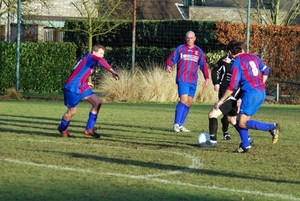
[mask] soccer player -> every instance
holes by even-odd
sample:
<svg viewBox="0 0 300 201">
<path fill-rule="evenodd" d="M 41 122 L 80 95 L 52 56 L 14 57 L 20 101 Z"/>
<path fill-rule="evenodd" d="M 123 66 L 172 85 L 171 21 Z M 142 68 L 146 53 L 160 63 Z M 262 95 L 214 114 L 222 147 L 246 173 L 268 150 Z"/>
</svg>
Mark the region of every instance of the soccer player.
<svg viewBox="0 0 300 201">
<path fill-rule="evenodd" d="M 58 126 L 58 130 L 63 137 L 70 137 L 69 133 L 67 129 L 70 123 L 71 118 L 75 115 L 77 106 L 82 99 L 83 99 L 91 103 L 92 107 L 90 111 L 85 130 L 84 131 L 84 135 L 89 136 L 96 138 L 100 138 L 100 134 L 96 133 L 94 128 L 98 115 L 102 102 L 92 90 L 93 84 L 88 82 L 88 78 L 93 74 L 96 68 L 101 66 L 111 73 L 116 80 L 120 80 L 120 75 L 110 66 L 104 58 L 105 47 L 98 45 L 94 45 L 91 52 L 87 54 L 76 64 L 67 80 L 64 85 L 64 103 L 67 107 L 67 111 L 62 117 L 60 125 Z"/>
<path fill-rule="evenodd" d="M 262 61 L 260 58 L 253 54 L 245 53 L 245 46 L 243 42 L 232 40 L 227 44 L 227 49 L 231 55 L 234 59 L 231 70 L 231 80 L 227 89 L 225 93 L 220 100 L 215 103 L 215 109 L 218 109 L 230 95 L 239 87 L 241 88 L 242 94 L 241 98 L 242 100 L 238 119 L 237 123 L 241 141 L 239 148 L 235 150 L 235 152 L 242 153 L 248 152 L 251 150 L 251 146 L 248 140 L 248 129 L 252 129 L 271 132 L 272 140 L 273 145 L 278 141 L 278 137 L 280 129 L 280 125 L 277 123 L 268 123 L 262 122 L 255 120 L 251 120 L 251 118 L 258 110 L 263 103 L 265 99 L 266 94 L 265 83 L 268 77 L 270 70 Z"/>
<path fill-rule="evenodd" d="M 208 67 L 205 56 L 201 48 L 195 45 L 196 37 L 194 31 L 188 31 L 185 36 L 186 44 L 178 46 L 175 50 L 166 61 L 166 72 L 171 73 L 172 68 L 173 64 L 177 63 L 176 83 L 178 87 L 178 94 L 180 99 L 176 107 L 175 111 L 175 115 L 173 128 L 174 132 L 191 132 L 187 129 L 184 126 L 185 121 L 189 112 L 196 90 L 198 81 L 198 71 L 199 65 L 205 79 L 203 87 L 208 87 L 209 76 Z"/>
<path fill-rule="evenodd" d="M 235 126 L 236 122 L 236 117 L 238 109 L 237 105 L 237 101 L 240 97 L 240 91 L 238 88 L 233 94 L 230 98 L 229 97 L 224 105 L 217 110 L 213 109 L 208 113 L 209 119 L 209 127 L 210 135 L 212 140 L 217 140 L 217 132 L 218 124 L 217 117 L 223 114 L 223 117 L 221 118 L 223 135 L 223 140 L 229 140 L 232 138 L 228 132 L 229 123 Z M 233 59 L 231 58 L 230 54 L 226 54 L 225 56 L 221 57 L 212 69 L 211 72 L 212 81 L 214 86 L 214 90 L 218 92 L 218 98 L 221 98 L 225 92 L 229 84 L 231 77 L 231 64 L 233 63 Z"/>
<path fill-rule="evenodd" d="M 223 114 L 223 116 L 221 120 L 222 124 L 223 138 L 225 140 L 230 140 L 231 138 L 228 132 L 229 123 L 236 127 L 237 127 L 236 122 L 236 118 L 239 108 L 238 101 L 240 97 L 241 93 L 240 89 L 236 89 L 230 97 L 226 99 L 224 103 L 218 109 L 212 108 L 208 114 L 209 122 L 209 129 L 210 139 L 211 140 L 200 146 L 218 146 L 217 139 L 218 122 L 217 118 Z M 219 99 L 223 96 L 229 84 L 231 77 L 231 66 L 233 62 L 233 58 L 228 54 L 219 59 L 215 65 L 211 72 L 212 81 L 214 85 L 214 91 L 218 91 L 218 95 Z"/>
</svg>

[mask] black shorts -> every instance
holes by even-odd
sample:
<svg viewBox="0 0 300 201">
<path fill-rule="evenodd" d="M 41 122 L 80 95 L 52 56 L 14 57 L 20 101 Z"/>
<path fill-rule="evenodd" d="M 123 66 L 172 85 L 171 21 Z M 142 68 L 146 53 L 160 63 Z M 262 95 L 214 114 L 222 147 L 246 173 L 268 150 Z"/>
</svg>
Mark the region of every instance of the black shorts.
<svg viewBox="0 0 300 201">
<path fill-rule="evenodd" d="M 228 98 L 230 99 L 226 99 L 223 103 L 223 104 L 219 106 L 219 108 L 222 113 L 222 114 L 226 115 L 227 114 L 229 116 L 236 116 L 237 114 L 238 109 L 237 104 L 237 100 L 235 100 Z"/>
</svg>

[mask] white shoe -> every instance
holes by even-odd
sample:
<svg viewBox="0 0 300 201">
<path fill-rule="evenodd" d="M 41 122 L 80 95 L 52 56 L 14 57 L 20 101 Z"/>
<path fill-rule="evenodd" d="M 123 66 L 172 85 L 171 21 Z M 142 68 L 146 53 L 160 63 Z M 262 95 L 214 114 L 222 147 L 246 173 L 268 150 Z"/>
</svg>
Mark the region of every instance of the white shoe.
<svg viewBox="0 0 300 201">
<path fill-rule="evenodd" d="M 181 132 L 191 132 L 191 131 L 184 127 L 185 126 L 180 126 L 179 128 Z"/>
<path fill-rule="evenodd" d="M 180 128 L 179 124 L 174 124 L 173 128 L 174 132 L 180 132 L 181 131 Z"/>
</svg>

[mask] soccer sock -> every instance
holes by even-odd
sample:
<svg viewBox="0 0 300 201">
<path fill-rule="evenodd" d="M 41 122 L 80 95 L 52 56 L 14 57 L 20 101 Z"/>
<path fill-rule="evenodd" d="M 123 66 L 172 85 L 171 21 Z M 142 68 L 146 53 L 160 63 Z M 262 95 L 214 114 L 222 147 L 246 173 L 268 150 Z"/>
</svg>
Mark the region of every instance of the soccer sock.
<svg viewBox="0 0 300 201">
<path fill-rule="evenodd" d="M 179 123 L 180 127 L 182 124 L 183 126 L 188 115 L 190 107 L 186 105 L 184 105 L 184 106 L 181 118 Z"/>
<path fill-rule="evenodd" d="M 97 119 L 97 114 L 94 114 L 90 112 L 89 115 L 89 117 L 86 125 L 86 129 L 88 130 L 93 129 Z"/>
<path fill-rule="evenodd" d="M 260 122 L 255 120 L 248 120 L 246 123 L 246 125 L 248 129 L 252 129 L 264 131 L 269 131 L 274 129 L 275 128 L 275 124 L 273 123 L 269 124 L 271 123 Z"/>
<path fill-rule="evenodd" d="M 238 126 L 237 122 L 234 126 L 237 132 L 238 131 L 239 132 Z"/>
<path fill-rule="evenodd" d="M 217 118 L 209 118 L 209 132 L 211 137 L 209 138 L 212 140 L 217 140 L 217 136 L 218 122 Z"/>
<path fill-rule="evenodd" d="M 61 120 L 61 123 L 58 128 L 60 130 L 58 131 L 63 131 L 67 130 L 68 127 L 70 123 L 70 121 L 66 121 L 63 117 Z"/>
<path fill-rule="evenodd" d="M 229 116 L 225 115 L 221 118 L 222 125 L 222 129 L 223 133 L 228 133 L 228 129 L 229 125 L 228 117 Z"/>
<path fill-rule="evenodd" d="M 246 147 L 250 146 L 250 144 L 248 140 L 248 129 L 244 129 L 239 126 L 238 123 L 239 122 L 237 122 L 236 126 L 237 125 L 240 136 L 242 143 L 241 141 L 241 146 L 245 148 Z"/>
<path fill-rule="evenodd" d="M 174 124 L 179 124 L 181 127 L 180 123 L 182 115 L 182 114 L 184 111 L 184 107 L 185 105 L 180 101 L 179 101 L 176 107 L 175 112 Z"/>
</svg>

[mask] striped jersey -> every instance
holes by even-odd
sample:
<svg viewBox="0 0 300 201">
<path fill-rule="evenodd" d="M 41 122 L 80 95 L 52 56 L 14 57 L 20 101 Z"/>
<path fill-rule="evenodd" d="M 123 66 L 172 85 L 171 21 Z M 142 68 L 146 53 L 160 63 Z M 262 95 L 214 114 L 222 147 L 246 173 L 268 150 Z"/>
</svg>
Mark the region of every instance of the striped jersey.
<svg viewBox="0 0 300 201">
<path fill-rule="evenodd" d="M 195 44 L 195 46 L 191 48 L 187 45 L 184 44 L 177 47 L 167 60 L 165 65 L 170 67 L 176 63 L 177 65 L 176 83 L 181 82 L 186 82 L 190 84 L 194 84 L 197 85 L 198 79 L 198 70 L 199 66 L 202 72 L 205 79 L 209 79 L 209 75 L 208 66 L 206 60 L 205 55 L 201 49 L 197 46 Z"/>
<path fill-rule="evenodd" d="M 107 62 L 104 58 L 98 57 L 91 53 L 86 54 L 81 60 L 77 62 L 70 75 L 65 83 L 64 88 L 69 89 L 69 90 L 77 93 L 82 94 L 87 90 L 91 88 L 88 85 L 88 79 L 94 72 L 96 68 L 100 66 L 108 70 L 111 70 L 112 68 Z"/>
<path fill-rule="evenodd" d="M 268 76 L 270 72 L 270 70 L 262 61 L 258 56 L 251 54 L 246 53 L 242 53 L 236 57 L 233 63 L 231 70 L 232 77 L 229 85 L 228 90 L 233 91 L 239 87 L 240 87 L 242 91 L 264 91 L 266 87 L 262 77 L 264 75 Z"/>
</svg>

